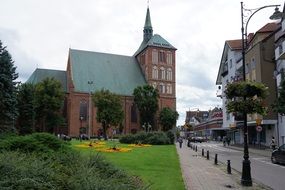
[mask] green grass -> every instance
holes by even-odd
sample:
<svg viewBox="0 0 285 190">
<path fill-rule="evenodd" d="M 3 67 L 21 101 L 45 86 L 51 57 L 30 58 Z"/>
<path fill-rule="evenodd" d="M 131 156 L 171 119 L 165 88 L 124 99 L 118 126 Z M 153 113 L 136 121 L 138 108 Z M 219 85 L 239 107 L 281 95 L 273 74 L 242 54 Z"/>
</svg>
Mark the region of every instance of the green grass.
<svg viewBox="0 0 285 190">
<path fill-rule="evenodd" d="M 150 185 L 150 190 L 183 190 L 185 189 L 180 168 L 178 156 L 174 145 L 154 145 L 150 147 L 136 148 L 129 152 L 119 153 L 106 153 L 102 152 L 101 154 L 105 156 L 108 160 L 116 166 L 126 171 L 130 174 L 139 176 L 145 183 Z M 83 154 L 90 154 L 97 153 L 94 149 L 84 148 L 80 148 Z M 116 143 L 119 147 L 123 147 L 128 146 L 125 144 Z M 115 143 L 108 141 L 107 146 L 111 147 Z M 79 144 L 81 143 L 78 141 L 72 141 L 72 145 Z"/>
</svg>

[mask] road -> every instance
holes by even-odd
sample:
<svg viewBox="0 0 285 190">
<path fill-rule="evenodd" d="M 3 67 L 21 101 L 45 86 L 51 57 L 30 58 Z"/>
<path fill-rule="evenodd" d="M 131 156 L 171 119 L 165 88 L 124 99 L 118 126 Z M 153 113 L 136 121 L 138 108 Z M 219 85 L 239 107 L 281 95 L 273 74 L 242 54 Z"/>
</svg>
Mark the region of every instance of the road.
<svg viewBox="0 0 285 190">
<path fill-rule="evenodd" d="M 251 162 L 251 175 L 253 180 L 259 183 L 261 183 L 275 190 L 285 190 L 285 178 L 284 180 L 285 172 L 285 166 L 283 165 L 272 164 L 269 156 L 264 156 L 260 154 L 254 153 L 250 153 L 249 157 Z M 223 163 L 227 163 L 227 160 L 231 160 L 231 167 L 240 172 L 241 172 L 242 168 L 243 152 L 242 150 L 231 149 L 230 147 L 223 147 L 222 143 L 210 142 L 202 143 L 195 143 L 197 146 L 200 153 L 203 148 L 206 156 L 206 151 L 209 150 L 210 156 L 214 163 L 214 159 L 215 154 L 218 154 L 218 161 Z"/>
</svg>

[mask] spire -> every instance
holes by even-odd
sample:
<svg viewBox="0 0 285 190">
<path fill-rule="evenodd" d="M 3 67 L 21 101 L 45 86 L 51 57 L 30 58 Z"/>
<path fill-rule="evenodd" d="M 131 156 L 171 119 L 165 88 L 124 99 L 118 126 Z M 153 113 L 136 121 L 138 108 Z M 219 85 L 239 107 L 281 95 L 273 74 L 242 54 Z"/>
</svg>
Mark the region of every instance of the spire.
<svg viewBox="0 0 285 190">
<path fill-rule="evenodd" d="M 144 35 L 144 41 L 146 42 L 150 40 L 153 35 L 153 32 L 151 22 L 150 15 L 149 6 L 147 9 L 146 19 L 145 20 L 144 31 L 143 29 Z"/>
</svg>

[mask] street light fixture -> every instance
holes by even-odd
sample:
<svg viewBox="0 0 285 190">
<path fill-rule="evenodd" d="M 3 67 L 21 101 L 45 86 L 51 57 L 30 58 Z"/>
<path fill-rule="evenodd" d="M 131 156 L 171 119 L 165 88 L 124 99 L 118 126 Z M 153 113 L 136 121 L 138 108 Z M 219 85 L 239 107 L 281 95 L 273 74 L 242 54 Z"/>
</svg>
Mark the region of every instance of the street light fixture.
<svg viewBox="0 0 285 190">
<path fill-rule="evenodd" d="M 245 51 L 247 48 L 247 27 L 250 20 L 255 13 L 265 8 L 274 7 L 276 7 L 274 12 L 270 19 L 278 19 L 282 17 L 282 12 L 281 14 L 278 8 L 281 5 L 269 5 L 265 6 L 255 9 L 245 9 L 243 5 L 243 2 L 241 2 L 241 16 L 242 26 L 241 30 L 242 34 L 242 58 L 243 76 L 243 80 L 246 81 L 245 62 Z M 243 159 L 242 173 L 241 184 L 245 186 L 252 186 L 251 172 L 249 156 L 248 147 L 248 136 L 247 117 L 247 113 L 245 112 L 243 113 L 244 123 L 244 157 L 243 155 L 244 161 Z M 251 14 L 245 22 L 244 21 L 245 16 L 244 15 L 244 11 L 250 11 Z M 245 101 L 246 97 L 244 97 Z"/>
</svg>

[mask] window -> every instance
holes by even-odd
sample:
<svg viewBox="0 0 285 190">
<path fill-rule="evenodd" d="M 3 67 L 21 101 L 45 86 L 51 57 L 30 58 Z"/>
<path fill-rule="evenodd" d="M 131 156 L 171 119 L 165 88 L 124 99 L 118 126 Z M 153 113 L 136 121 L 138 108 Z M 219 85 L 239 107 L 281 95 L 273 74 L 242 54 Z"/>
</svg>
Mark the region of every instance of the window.
<svg viewBox="0 0 285 190">
<path fill-rule="evenodd" d="M 158 70 L 156 66 L 154 66 L 152 72 L 152 78 L 157 79 L 158 79 Z"/>
<path fill-rule="evenodd" d="M 159 89 L 161 93 L 165 93 L 165 87 L 163 83 L 161 83 L 160 82 Z"/>
<path fill-rule="evenodd" d="M 232 59 L 230 59 L 230 68 L 232 68 Z"/>
<path fill-rule="evenodd" d="M 245 72 L 246 74 L 249 73 L 250 67 L 251 66 L 247 63 L 245 66 Z"/>
<path fill-rule="evenodd" d="M 81 100 L 80 103 L 80 111 L 79 118 L 82 122 L 82 120 L 87 120 L 87 101 L 85 100 Z"/>
<path fill-rule="evenodd" d="M 256 62 L 254 58 L 252 58 L 251 63 L 251 68 L 254 69 L 256 68 Z"/>
<path fill-rule="evenodd" d="M 136 106 L 134 103 L 131 107 L 131 122 L 133 123 L 137 123 L 137 115 Z"/>
<path fill-rule="evenodd" d="M 147 79 L 148 77 L 148 67 L 146 65 L 145 70 L 145 75 Z"/>
<path fill-rule="evenodd" d="M 161 51 L 159 53 L 159 62 L 165 62 L 165 52 Z"/>
<path fill-rule="evenodd" d="M 153 88 L 156 88 L 157 87 L 157 83 L 155 82 L 153 83 L 152 84 Z"/>
<path fill-rule="evenodd" d="M 283 52 L 283 48 L 281 43 L 278 47 L 279 53 L 279 57 Z"/>
<path fill-rule="evenodd" d="M 165 77 L 165 68 L 161 67 L 160 69 L 161 73 L 161 79 L 163 79 L 164 81 Z"/>
<path fill-rule="evenodd" d="M 171 84 L 167 84 L 166 91 L 167 94 L 172 94 L 172 85 Z"/>
<path fill-rule="evenodd" d="M 157 50 L 154 49 L 152 52 L 152 62 L 153 64 L 157 64 L 158 62 L 158 54 Z"/>
<path fill-rule="evenodd" d="M 170 52 L 168 53 L 167 54 L 167 64 L 172 65 L 172 53 Z"/>
<path fill-rule="evenodd" d="M 171 82 L 172 78 L 172 70 L 173 69 L 169 68 L 168 67 L 166 76 L 167 80 L 170 80 Z"/>
</svg>

